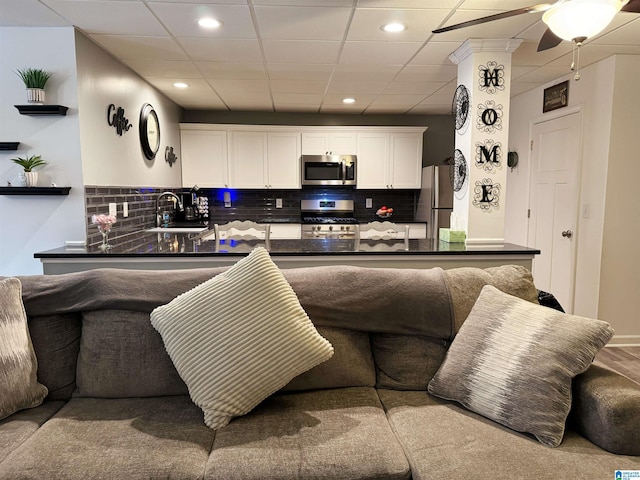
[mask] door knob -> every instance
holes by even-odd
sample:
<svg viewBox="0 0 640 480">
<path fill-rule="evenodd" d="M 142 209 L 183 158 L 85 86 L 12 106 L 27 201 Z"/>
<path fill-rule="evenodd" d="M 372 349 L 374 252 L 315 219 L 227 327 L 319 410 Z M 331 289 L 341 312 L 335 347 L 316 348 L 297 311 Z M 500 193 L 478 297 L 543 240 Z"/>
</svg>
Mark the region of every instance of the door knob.
<svg viewBox="0 0 640 480">
<path fill-rule="evenodd" d="M 566 230 L 561 232 L 562 236 L 566 238 L 572 238 L 573 232 L 570 230 Z"/>
</svg>

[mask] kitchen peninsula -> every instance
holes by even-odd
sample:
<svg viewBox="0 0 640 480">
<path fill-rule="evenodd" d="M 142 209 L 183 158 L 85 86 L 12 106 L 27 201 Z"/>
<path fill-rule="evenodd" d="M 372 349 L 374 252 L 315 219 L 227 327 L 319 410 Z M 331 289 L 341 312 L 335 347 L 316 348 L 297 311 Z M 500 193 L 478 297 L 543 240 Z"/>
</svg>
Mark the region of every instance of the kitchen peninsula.
<svg viewBox="0 0 640 480">
<path fill-rule="evenodd" d="M 483 268 L 507 264 L 518 264 L 530 269 L 532 260 L 539 250 L 511 244 L 494 246 L 470 247 L 463 244 L 438 242 L 428 239 L 410 239 L 407 246 L 403 240 L 391 240 L 361 241 L 358 247 L 354 239 L 300 239 L 294 240 L 274 239 L 270 241 L 269 251 L 275 263 L 282 268 L 304 267 L 326 265 L 350 265 L 368 267 L 417 268 L 474 266 Z M 140 231 L 123 238 L 109 250 L 104 251 L 97 247 L 63 247 L 35 253 L 34 257 L 42 261 L 44 274 L 57 274 L 101 268 L 156 269 L 174 269 L 199 268 L 231 265 L 257 245 L 264 245 L 264 242 L 257 241 L 228 245 L 222 243 L 217 251 L 215 241 L 201 239 L 202 235 L 191 233 L 154 233 Z"/>
</svg>

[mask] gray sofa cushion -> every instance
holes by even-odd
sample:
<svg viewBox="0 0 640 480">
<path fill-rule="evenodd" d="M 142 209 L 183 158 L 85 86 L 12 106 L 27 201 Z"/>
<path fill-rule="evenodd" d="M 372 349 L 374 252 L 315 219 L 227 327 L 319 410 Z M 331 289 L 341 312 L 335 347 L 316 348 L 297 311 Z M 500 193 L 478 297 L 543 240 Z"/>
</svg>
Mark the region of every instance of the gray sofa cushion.
<svg viewBox="0 0 640 480">
<path fill-rule="evenodd" d="M 75 388 L 76 367 L 82 328 L 81 315 L 79 312 L 29 317 L 29 328 L 32 341 L 38 360 L 38 381 L 47 387 L 49 391 L 47 399 L 52 400 L 66 400 L 70 399 Z"/>
<path fill-rule="evenodd" d="M 334 354 L 330 359 L 303 373 L 295 378 L 280 391 L 295 391 L 346 387 L 375 386 L 375 368 L 367 332 L 362 332 L 324 327 L 317 327 L 318 333 L 330 342 L 334 349 Z"/>
<path fill-rule="evenodd" d="M 64 401 L 45 401 L 43 404 L 37 407 L 18 412 L 0 421 L 0 463 L 14 450 L 27 440 L 32 435 L 37 431 L 39 427 L 59 410 L 64 405 Z"/>
<path fill-rule="evenodd" d="M 202 477 L 215 433 L 205 426 L 202 420 L 202 413 L 191 401 L 187 395 L 170 397 L 134 399 L 104 399 L 74 398 L 0 464 L 0 479 L 65 480 L 111 480 L 115 479 L 144 480 L 164 478 L 187 479 L 198 479 Z"/>
<path fill-rule="evenodd" d="M 444 359 L 449 343 L 445 340 L 415 335 L 400 335 L 376 333 L 372 333 L 370 337 L 372 349 L 376 365 L 376 387 L 406 390 L 426 390 L 428 383 L 436 372 Z"/>
<path fill-rule="evenodd" d="M 537 289 L 534 284 L 531 272 L 524 267 L 515 265 L 506 265 L 482 269 L 467 267 L 456 268 L 444 271 L 443 275 L 452 303 L 455 327 L 455 333 L 459 330 L 475 303 L 484 285 L 492 285 L 501 291 L 533 303 L 538 304 L 537 295 Z"/>
<path fill-rule="evenodd" d="M 640 385 L 623 376 L 597 365 L 592 365 L 586 372 L 576 377 L 573 383 L 573 402 L 569 422 L 576 430 L 604 449 L 617 454 L 640 455 Z"/>
<path fill-rule="evenodd" d="M 268 399 L 246 416 L 234 419 L 228 426 L 217 432 L 205 477 L 207 480 L 322 479 L 410 479 L 409 466 L 402 450 L 390 428 L 375 389 L 362 387 L 276 395 Z"/>
<path fill-rule="evenodd" d="M 451 479 L 458 478 L 504 480 L 553 480 L 562 479 L 599 480 L 613 478 L 616 470 L 640 470 L 640 457 L 607 455 L 599 448 L 574 432 L 568 431 L 562 444 L 556 448 L 547 448 L 531 437 L 515 432 L 465 409 L 456 404 L 435 398 L 424 392 L 405 392 L 390 390 L 380 390 L 379 394 L 394 432 L 402 445 L 411 466 L 413 480 Z"/>
<path fill-rule="evenodd" d="M 77 388 L 73 396 L 111 398 L 146 397 L 188 394 L 187 387 L 178 374 L 165 349 L 161 338 L 151 325 L 148 313 L 119 310 L 84 311 L 82 322 L 82 336 L 77 365 Z"/>
</svg>

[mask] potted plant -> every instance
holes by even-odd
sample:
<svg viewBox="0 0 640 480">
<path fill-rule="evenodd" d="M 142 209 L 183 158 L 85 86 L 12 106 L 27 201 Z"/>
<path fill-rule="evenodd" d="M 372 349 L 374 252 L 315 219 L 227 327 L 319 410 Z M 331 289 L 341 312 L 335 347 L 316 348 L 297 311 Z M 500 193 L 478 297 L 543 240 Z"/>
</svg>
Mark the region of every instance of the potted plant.
<svg viewBox="0 0 640 480">
<path fill-rule="evenodd" d="M 38 176 L 38 172 L 33 170 L 44 166 L 48 163 L 43 160 L 40 155 L 36 155 L 26 156 L 26 154 L 24 158 L 20 157 L 10 159 L 14 162 L 19 165 L 23 168 L 25 175 L 26 183 L 28 187 L 35 187 L 37 184 Z"/>
<path fill-rule="evenodd" d="M 23 69 L 19 69 L 15 72 L 22 80 L 27 90 L 27 101 L 30 103 L 43 104 L 45 100 L 45 91 L 44 89 L 47 82 L 52 75 L 52 73 L 39 68 L 25 68 Z"/>
</svg>

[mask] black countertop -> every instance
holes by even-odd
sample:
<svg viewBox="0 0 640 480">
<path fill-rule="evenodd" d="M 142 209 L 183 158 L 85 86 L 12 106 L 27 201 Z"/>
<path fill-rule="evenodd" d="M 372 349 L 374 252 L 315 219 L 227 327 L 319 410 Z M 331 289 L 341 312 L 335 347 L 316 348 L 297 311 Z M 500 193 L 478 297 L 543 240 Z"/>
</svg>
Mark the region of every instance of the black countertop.
<svg viewBox="0 0 640 480">
<path fill-rule="evenodd" d="M 428 239 L 409 239 L 407 251 L 403 240 L 362 240 L 357 251 L 355 239 L 309 239 L 291 240 L 271 239 L 269 251 L 272 256 L 355 255 L 499 255 L 519 254 L 528 255 L 540 254 L 539 250 L 507 243 L 496 246 L 467 246 L 463 243 L 453 243 L 439 242 Z M 62 247 L 35 253 L 34 258 L 96 258 L 108 256 L 114 258 L 173 257 L 177 258 L 190 257 L 244 256 L 256 245 L 265 245 L 263 241 L 244 242 L 227 244 L 223 240 L 218 252 L 213 240 L 203 241 L 199 239 L 202 234 L 190 233 L 155 233 L 140 231 L 111 241 L 113 247 L 105 251 L 97 247 Z"/>
</svg>

